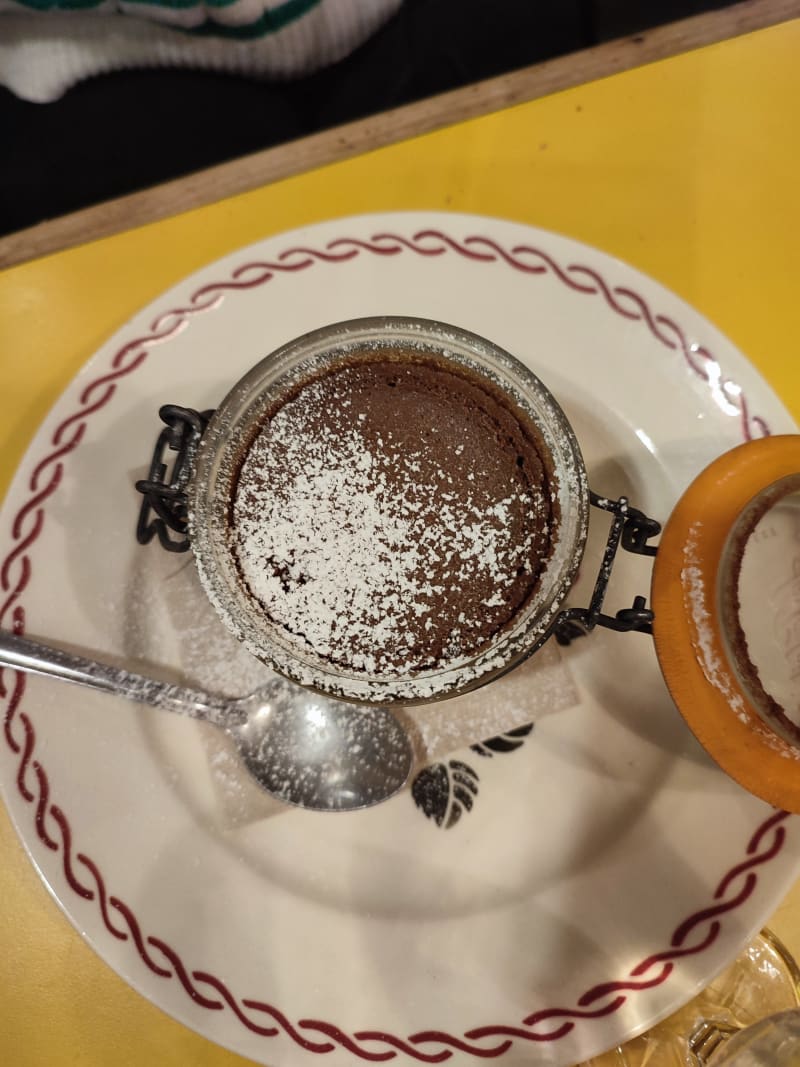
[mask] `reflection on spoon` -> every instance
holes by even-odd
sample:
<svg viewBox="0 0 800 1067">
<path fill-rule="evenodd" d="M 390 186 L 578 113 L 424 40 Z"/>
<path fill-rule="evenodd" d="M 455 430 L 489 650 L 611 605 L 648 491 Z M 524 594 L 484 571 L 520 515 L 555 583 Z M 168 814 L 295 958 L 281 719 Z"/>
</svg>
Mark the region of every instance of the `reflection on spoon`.
<svg viewBox="0 0 800 1067">
<path fill-rule="evenodd" d="M 386 709 L 366 708 L 320 696 L 277 676 L 257 691 L 240 699 L 219 697 L 151 679 L 0 630 L 0 665 L 93 688 L 211 723 L 225 731 L 236 746 L 247 770 L 265 791 L 286 803 L 313 810 L 346 811 L 369 807 L 388 799 L 403 787 L 410 772 L 414 755 L 410 740 L 396 718 Z"/>
</svg>

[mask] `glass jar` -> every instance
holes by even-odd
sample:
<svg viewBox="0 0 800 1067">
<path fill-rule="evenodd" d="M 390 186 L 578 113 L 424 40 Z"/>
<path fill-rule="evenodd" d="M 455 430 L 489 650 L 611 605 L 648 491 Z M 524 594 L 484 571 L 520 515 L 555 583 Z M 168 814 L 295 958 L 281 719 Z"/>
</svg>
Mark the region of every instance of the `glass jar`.
<svg viewBox="0 0 800 1067">
<path fill-rule="evenodd" d="M 587 533 L 589 493 L 583 459 L 574 434 L 562 410 L 541 381 L 517 359 L 490 342 L 462 329 L 436 322 L 410 318 L 380 317 L 337 323 L 291 341 L 258 363 L 235 385 L 214 414 L 199 445 L 188 500 L 191 544 L 203 586 L 223 621 L 254 655 L 295 682 L 337 697 L 370 704 L 419 703 L 449 697 L 484 684 L 520 663 L 546 640 L 581 562 Z M 312 379 L 369 351 L 371 358 L 400 350 L 410 351 L 421 360 L 434 359 L 487 388 L 536 430 L 537 446 L 548 469 L 557 520 L 550 531 L 550 550 L 535 590 L 513 618 L 475 654 L 434 669 L 399 675 L 341 668 L 274 621 L 247 588 L 231 548 L 231 509 L 243 452 L 274 406 Z"/>
</svg>

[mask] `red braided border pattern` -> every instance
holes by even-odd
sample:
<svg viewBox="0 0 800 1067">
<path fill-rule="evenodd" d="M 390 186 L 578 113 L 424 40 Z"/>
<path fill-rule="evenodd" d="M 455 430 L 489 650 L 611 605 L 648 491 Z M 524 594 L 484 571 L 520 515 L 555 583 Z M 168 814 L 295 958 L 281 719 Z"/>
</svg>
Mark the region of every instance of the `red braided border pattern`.
<svg viewBox="0 0 800 1067">
<path fill-rule="evenodd" d="M 690 915 L 675 928 L 668 948 L 644 959 L 623 978 L 598 984 L 583 993 L 575 1006 L 539 1008 L 517 1024 L 483 1025 L 458 1036 L 440 1031 L 422 1031 L 403 1038 L 378 1030 L 360 1030 L 352 1034 L 322 1020 L 302 1019 L 293 1024 L 277 1007 L 253 998 L 238 999 L 220 978 L 206 971 L 190 970 L 177 952 L 160 938 L 146 934 L 129 905 L 108 891 L 98 865 L 84 853 L 74 851 L 71 826 L 62 809 L 51 800 L 47 773 L 35 756 L 36 732 L 23 706 L 25 675 L 7 670 L 0 673 L 0 697 L 7 699 L 2 737 L 17 759 L 16 786 L 20 796 L 33 807 L 36 836 L 47 849 L 61 853 L 64 881 L 79 898 L 96 903 L 107 932 L 117 940 L 130 941 L 148 969 L 161 978 L 176 979 L 194 1002 L 211 1011 L 230 1010 L 247 1030 L 266 1038 L 282 1033 L 308 1052 L 327 1053 L 338 1045 L 360 1059 L 377 1062 L 392 1059 L 401 1053 L 420 1062 L 437 1063 L 449 1059 L 456 1050 L 479 1058 L 500 1058 L 516 1041 L 553 1042 L 565 1037 L 581 1020 L 600 1018 L 616 1013 L 631 993 L 661 985 L 672 972 L 675 960 L 706 951 L 719 937 L 722 916 L 744 904 L 758 885 L 757 869 L 779 854 L 786 838 L 786 812 L 775 812 L 757 828 L 747 846 L 744 859 L 722 877 L 710 905 Z M 708 350 L 688 342 L 683 330 L 668 317 L 653 312 L 645 300 L 628 288 L 609 286 L 596 270 L 578 264 L 560 265 L 543 250 L 522 244 L 507 249 L 485 236 L 470 236 L 459 241 L 437 230 L 422 230 L 409 238 L 395 234 L 376 234 L 369 240 L 339 238 L 321 250 L 297 247 L 284 251 L 272 262 L 248 263 L 234 270 L 228 279 L 197 288 L 184 306 L 159 314 L 145 335 L 126 344 L 114 354 L 109 371 L 88 384 L 80 394 L 78 408 L 58 425 L 51 437 L 50 450 L 35 466 L 28 483 L 29 496 L 11 523 L 12 547 L 0 565 L 0 625 L 25 632 L 25 611 L 20 599 L 34 573 L 29 551 L 43 530 L 46 504 L 60 486 L 65 458 L 81 444 L 90 417 L 111 401 L 122 379 L 142 365 L 154 347 L 169 341 L 189 326 L 194 315 L 218 308 L 228 292 L 258 288 L 278 275 L 305 270 L 316 263 L 338 264 L 364 254 L 391 256 L 409 252 L 426 257 L 454 253 L 479 263 L 499 263 L 534 276 L 550 273 L 575 292 L 600 297 L 612 311 L 629 320 L 639 320 L 665 348 L 679 353 L 694 373 L 724 394 L 739 414 L 743 439 L 770 433 L 763 419 L 750 414 L 742 391 L 724 375 Z"/>
</svg>

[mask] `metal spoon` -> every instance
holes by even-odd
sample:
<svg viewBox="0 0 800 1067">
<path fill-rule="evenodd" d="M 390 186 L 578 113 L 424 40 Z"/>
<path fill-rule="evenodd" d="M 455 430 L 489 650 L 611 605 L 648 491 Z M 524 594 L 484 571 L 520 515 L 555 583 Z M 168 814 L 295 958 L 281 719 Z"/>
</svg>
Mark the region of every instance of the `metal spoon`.
<svg viewBox="0 0 800 1067">
<path fill-rule="evenodd" d="M 0 630 L 0 665 L 79 684 L 208 722 L 224 730 L 236 746 L 247 770 L 264 790 L 284 802 L 308 809 L 343 811 L 369 807 L 390 798 L 404 786 L 411 769 L 414 754 L 409 738 L 393 714 L 383 708 L 365 708 L 317 695 L 278 676 L 252 694 L 239 698 L 224 698 L 157 681 Z"/>
</svg>

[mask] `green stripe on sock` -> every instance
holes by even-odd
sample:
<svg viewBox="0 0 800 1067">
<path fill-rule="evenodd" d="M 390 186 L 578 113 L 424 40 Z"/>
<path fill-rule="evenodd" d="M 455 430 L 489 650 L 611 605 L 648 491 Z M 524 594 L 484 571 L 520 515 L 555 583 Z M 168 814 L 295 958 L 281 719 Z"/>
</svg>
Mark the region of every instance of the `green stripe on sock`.
<svg viewBox="0 0 800 1067">
<path fill-rule="evenodd" d="M 286 0 L 283 4 L 273 9 L 266 11 L 256 21 L 265 28 L 262 32 L 275 32 L 299 18 L 318 5 L 322 0 Z M 238 0 L 187 0 L 125 0 L 126 3 L 157 7 L 167 9 L 185 10 L 193 7 L 224 8 L 235 4 Z M 244 25 L 256 25 L 256 22 Z M 185 26 L 176 28 L 187 29 Z M 193 28 L 188 28 L 191 33 Z"/>
<path fill-rule="evenodd" d="M 322 0 L 286 0 L 280 6 L 264 13 L 255 21 L 241 26 L 220 25 L 212 20 L 207 20 L 197 27 L 170 26 L 170 28 L 204 36 L 217 36 L 238 39 L 254 38 L 276 32 L 305 15 L 319 4 Z M 185 10 L 196 7 L 225 8 L 235 4 L 238 0 L 172 0 L 126 0 L 127 3 L 158 7 L 164 9 Z M 16 0 L 20 5 L 37 11 L 68 10 L 82 10 L 101 6 L 106 0 Z M 159 20 L 158 26 L 170 25 Z"/>
</svg>

